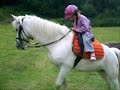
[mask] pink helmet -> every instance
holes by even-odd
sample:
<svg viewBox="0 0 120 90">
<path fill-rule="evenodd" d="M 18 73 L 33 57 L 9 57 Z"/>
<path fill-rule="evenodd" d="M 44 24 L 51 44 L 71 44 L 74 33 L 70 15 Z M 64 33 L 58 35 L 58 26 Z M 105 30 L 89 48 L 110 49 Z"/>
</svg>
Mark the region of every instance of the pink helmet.
<svg viewBox="0 0 120 90">
<path fill-rule="evenodd" d="M 78 7 L 74 5 L 68 5 L 65 9 L 64 13 L 65 15 L 65 19 L 68 19 L 72 17 L 78 9 Z"/>
</svg>

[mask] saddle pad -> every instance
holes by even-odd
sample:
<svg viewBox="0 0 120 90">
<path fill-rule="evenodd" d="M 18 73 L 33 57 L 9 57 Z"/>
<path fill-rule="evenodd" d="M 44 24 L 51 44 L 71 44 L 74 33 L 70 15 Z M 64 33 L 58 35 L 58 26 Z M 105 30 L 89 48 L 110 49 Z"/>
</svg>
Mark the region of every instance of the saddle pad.
<svg viewBox="0 0 120 90">
<path fill-rule="evenodd" d="M 98 40 L 94 40 L 94 42 L 92 42 L 92 43 L 94 47 L 94 51 L 96 52 L 94 52 L 96 56 L 97 61 L 98 60 L 101 59 L 104 55 L 104 51 L 102 46 L 99 42 Z M 73 52 L 77 57 L 80 53 L 81 49 L 78 42 L 78 38 L 75 34 L 73 41 L 73 46 L 72 50 L 73 48 Z M 90 59 L 90 53 L 88 52 L 84 52 L 83 54 L 83 58 L 86 59 Z"/>
</svg>

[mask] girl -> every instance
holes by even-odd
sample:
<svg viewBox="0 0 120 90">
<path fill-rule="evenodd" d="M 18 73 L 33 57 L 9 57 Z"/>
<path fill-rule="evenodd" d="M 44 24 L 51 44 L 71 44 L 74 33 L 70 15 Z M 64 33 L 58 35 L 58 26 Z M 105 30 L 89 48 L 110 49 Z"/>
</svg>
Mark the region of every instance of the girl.
<svg viewBox="0 0 120 90">
<path fill-rule="evenodd" d="M 84 45 L 84 52 L 90 52 L 90 57 L 91 55 L 90 59 L 91 61 L 95 61 L 96 60 L 96 56 L 95 55 L 93 46 L 91 42 L 92 42 L 91 39 L 92 38 L 94 37 L 91 31 L 91 24 L 88 18 L 87 18 L 83 15 L 82 15 L 78 9 L 78 7 L 74 5 L 68 5 L 65 9 L 64 13 L 65 15 L 65 19 L 71 19 L 75 22 L 73 22 L 73 26 L 72 30 L 76 31 L 78 34 L 79 36 L 80 34 L 82 36 Z M 78 40 L 79 38 L 79 37 L 78 35 Z"/>
</svg>

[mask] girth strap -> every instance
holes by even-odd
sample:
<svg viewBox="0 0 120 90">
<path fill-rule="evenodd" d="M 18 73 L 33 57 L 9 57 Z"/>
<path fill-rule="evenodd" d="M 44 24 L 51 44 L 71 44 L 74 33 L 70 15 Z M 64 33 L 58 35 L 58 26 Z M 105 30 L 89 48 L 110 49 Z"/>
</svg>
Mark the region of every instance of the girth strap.
<svg viewBox="0 0 120 90">
<path fill-rule="evenodd" d="M 81 56 L 77 56 L 77 58 L 75 60 L 73 68 L 79 63 L 82 58 Z"/>
</svg>

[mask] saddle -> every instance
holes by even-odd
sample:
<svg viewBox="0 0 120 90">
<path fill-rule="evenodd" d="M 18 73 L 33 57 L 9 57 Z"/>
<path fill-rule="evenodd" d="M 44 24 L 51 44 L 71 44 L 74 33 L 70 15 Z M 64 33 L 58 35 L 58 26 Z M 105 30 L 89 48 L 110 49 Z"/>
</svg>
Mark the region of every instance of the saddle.
<svg viewBox="0 0 120 90">
<path fill-rule="evenodd" d="M 94 52 L 96 56 L 96 59 L 99 60 L 102 58 L 103 58 L 104 54 L 104 51 L 102 46 L 99 41 L 95 39 L 92 43 L 94 48 Z M 73 46 L 72 50 L 75 55 L 78 56 L 80 55 L 82 49 L 81 48 L 79 44 L 78 38 L 76 34 L 75 33 L 73 40 Z M 81 57 L 87 60 L 91 59 L 90 58 L 90 53 L 88 52 L 83 52 L 82 56 Z"/>
</svg>

